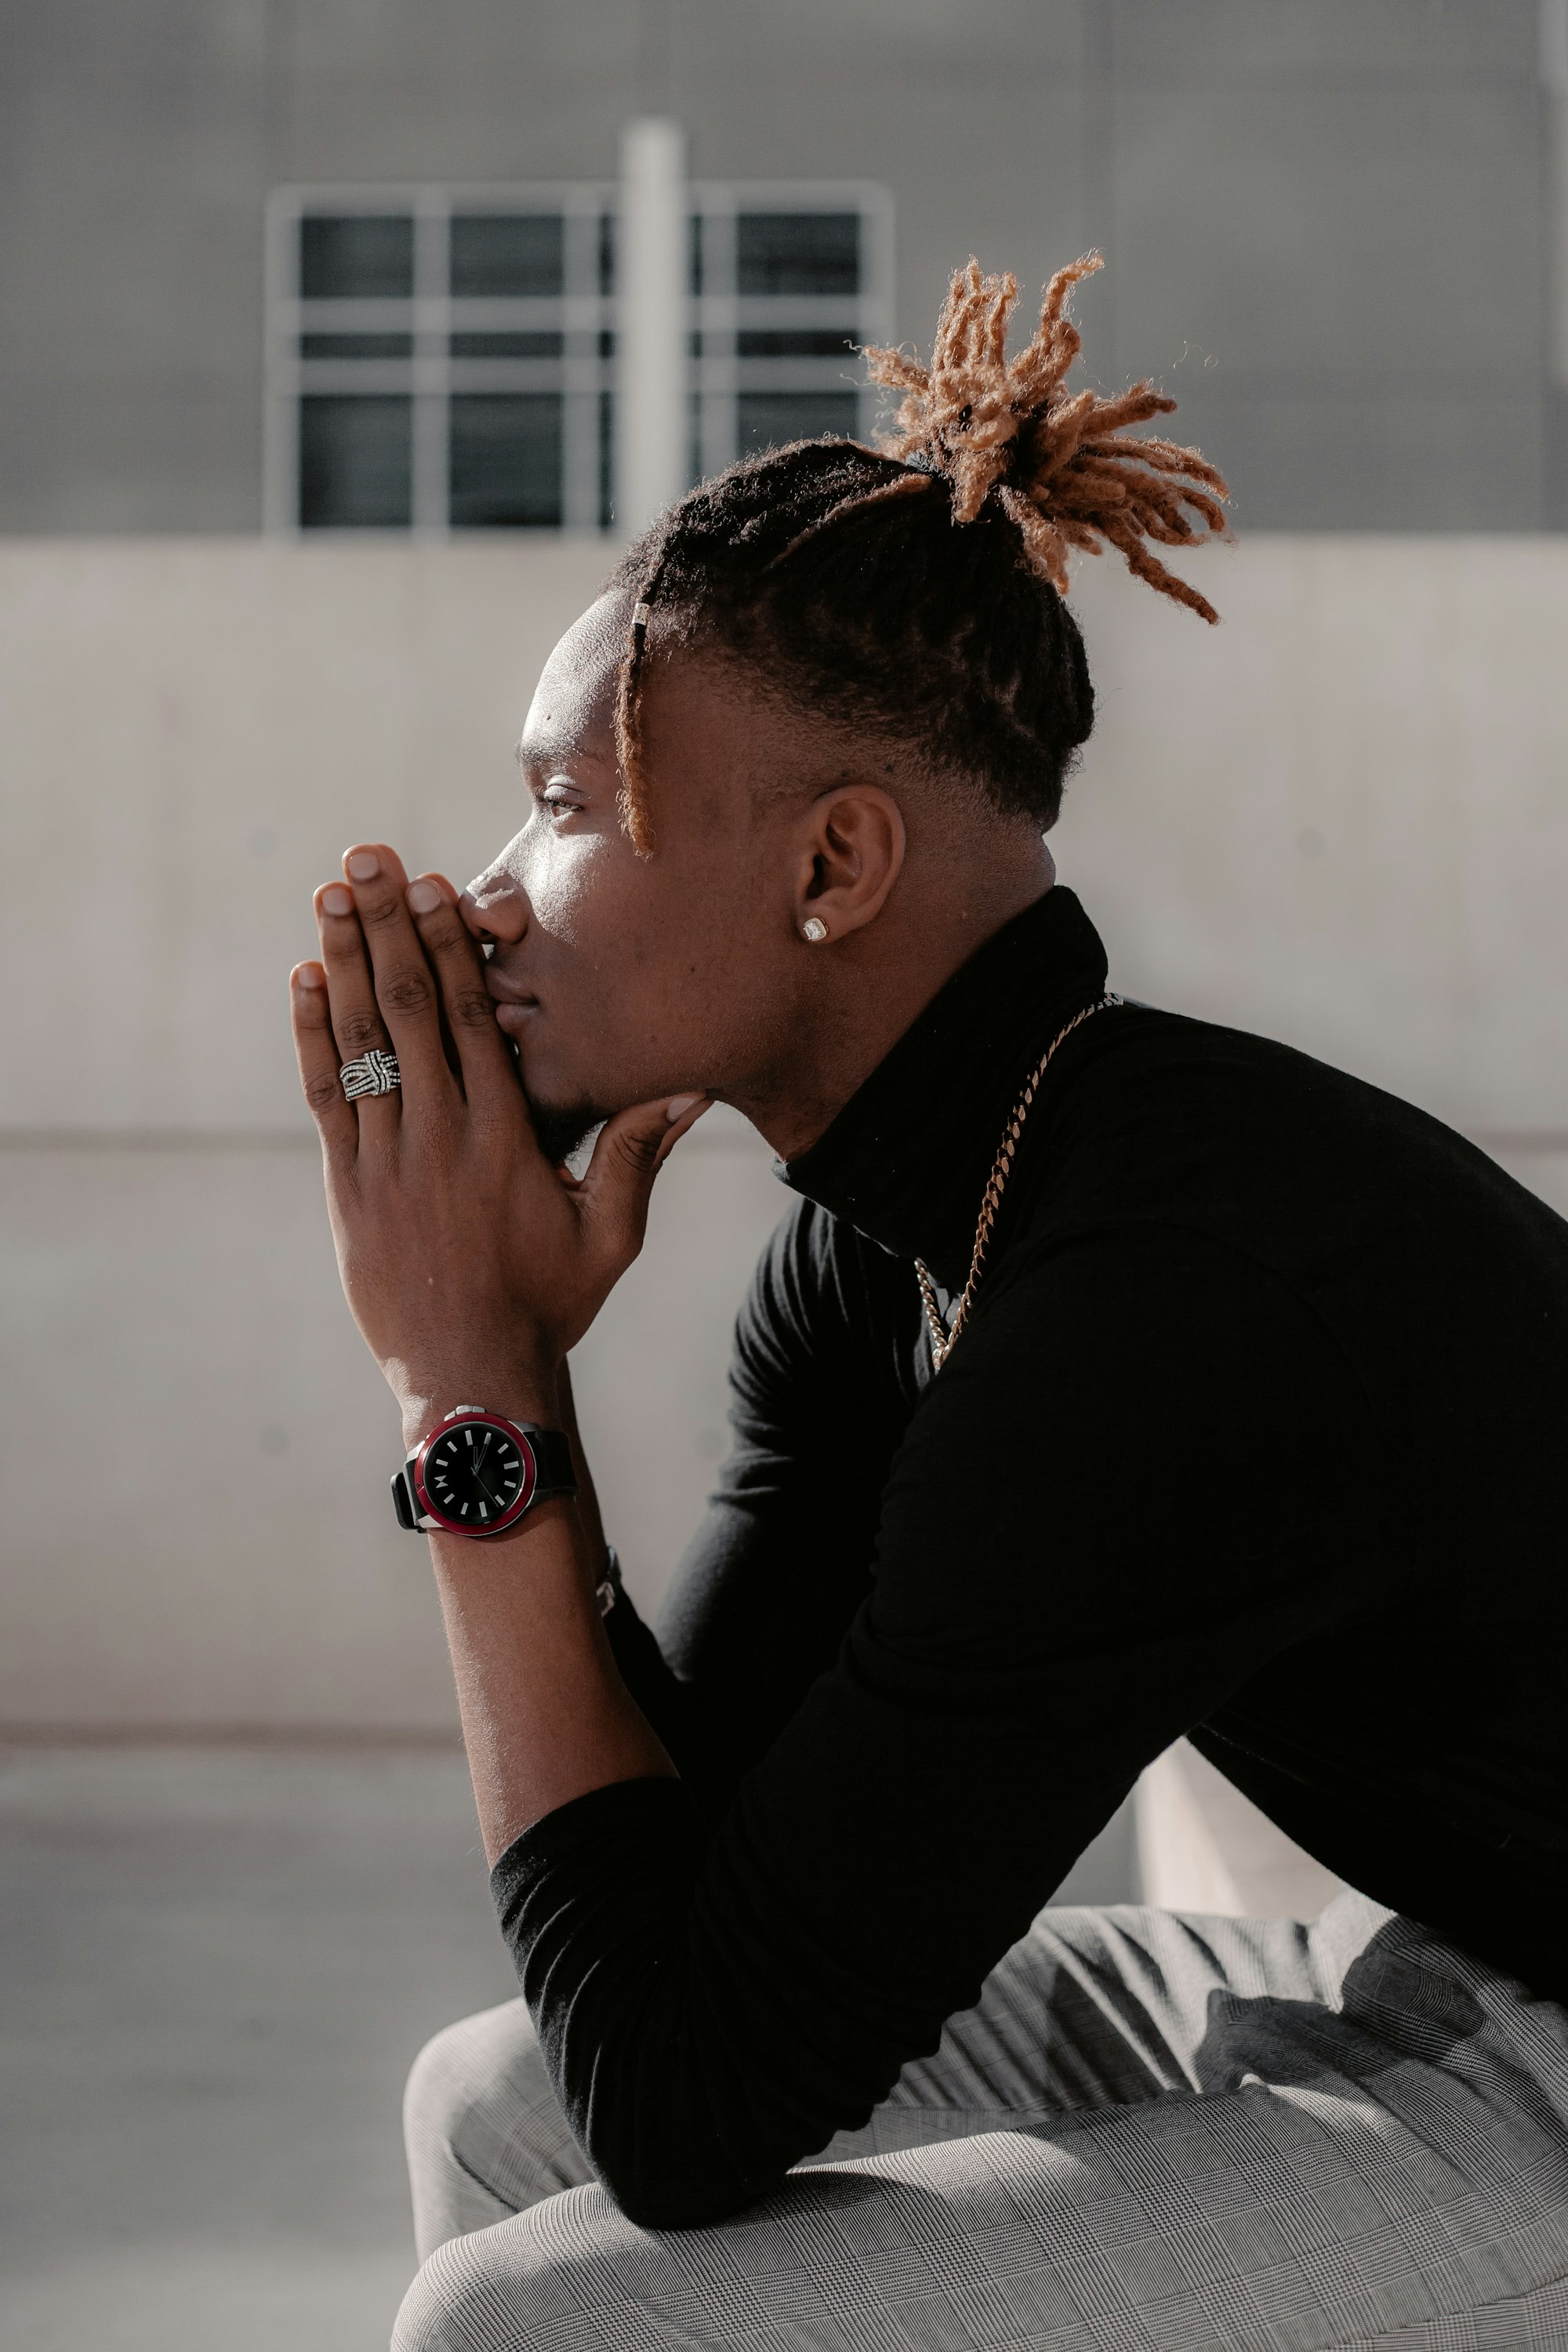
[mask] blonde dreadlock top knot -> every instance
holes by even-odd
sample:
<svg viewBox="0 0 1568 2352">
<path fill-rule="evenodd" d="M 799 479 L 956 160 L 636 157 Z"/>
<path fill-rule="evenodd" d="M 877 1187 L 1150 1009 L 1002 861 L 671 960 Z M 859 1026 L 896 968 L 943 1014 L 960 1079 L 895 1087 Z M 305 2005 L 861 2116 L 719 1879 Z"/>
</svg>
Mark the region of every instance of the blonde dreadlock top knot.
<svg viewBox="0 0 1568 2352">
<path fill-rule="evenodd" d="M 1190 546 L 1228 532 L 1222 507 L 1229 493 L 1222 475 L 1196 451 L 1160 438 L 1125 439 L 1126 429 L 1176 408 L 1175 400 L 1144 381 L 1109 399 L 1087 388 L 1068 395 L 1063 383 L 1082 345 L 1066 308 L 1074 285 L 1104 267 L 1092 252 L 1056 273 L 1046 289 L 1039 323 L 1028 346 L 1009 362 L 1005 357 L 1006 331 L 1019 297 L 1014 274 L 984 277 L 974 258 L 954 275 L 940 318 L 929 367 L 898 349 L 872 348 L 865 353 L 872 381 L 906 392 L 890 433 L 879 436 L 881 451 L 914 469 L 850 505 L 879 502 L 946 481 L 955 525 L 974 522 L 993 494 L 1019 533 L 1028 562 L 1061 594 L 1068 591 L 1068 551 L 1117 548 L 1137 577 L 1215 623 L 1218 614 L 1195 588 L 1169 571 L 1145 542 Z"/>
<path fill-rule="evenodd" d="M 610 585 L 628 596 L 629 625 L 617 682 L 615 725 L 625 827 L 638 856 L 655 847 L 643 748 L 643 686 L 651 670 L 696 647 L 740 665 L 813 720 L 910 748 L 927 773 L 956 793 L 977 793 L 1003 815 L 1047 831 L 1058 815 L 1064 782 L 1094 723 L 1094 693 L 1080 629 L 1065 593 L 1071 552 L 1116 547 L 1140 579 L 1213 621 L 1207 600 L 1159 562 L 1150 544 L 1184 547 L 1225 530 L 1225 481 L 1199 454 L 1163 440 L 1123 437 L 1175 404 L 1145 382 L 1113 398 L 1063 388 L 1081 340 L 1066 314 L 1072 286 L 1101 267 L 1091 254 L 1051 279 L 1034 339 L 1010 363 L 1005 343 L 1017 293 L 1013 277 L 984 278 L 973 260 L 952 280 L 929 366 L 899 351 L 869 352 L 872 378 L 904 393 L 895 429 L 879 448 L 831 436 L 756 452 L 689 491 L 629 548 Z"/>
</svg>

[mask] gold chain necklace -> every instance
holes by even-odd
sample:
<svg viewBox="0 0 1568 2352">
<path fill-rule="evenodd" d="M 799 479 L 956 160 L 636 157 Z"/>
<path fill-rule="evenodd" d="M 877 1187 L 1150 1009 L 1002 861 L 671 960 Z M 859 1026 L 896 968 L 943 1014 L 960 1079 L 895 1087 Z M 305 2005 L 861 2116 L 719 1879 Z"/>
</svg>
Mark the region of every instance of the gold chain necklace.
<svg viewBox="0 0 1568 2352">
<path fill-rule="evenodd" d="M 940 1370 L 964 1327 L 979 1283 L 997 1213 L 1026 1117 L 1046 1072 L 1058 1048 L 1073 1032 L 1100 1011 L 1121 1005 L 1122 999 L 1109 991 L 1101 998 L 1079 1011 L 1055 1037 L 1026 1082 L 1008 1120 L 982 1202 L 968 1277 L 951 1328 L 945 1328 L 937 1305 L 932 1280 L 923 1262 L 916 1258 L 915 1265 L 929 1328 L 934 1369 Z"/>
</svg>

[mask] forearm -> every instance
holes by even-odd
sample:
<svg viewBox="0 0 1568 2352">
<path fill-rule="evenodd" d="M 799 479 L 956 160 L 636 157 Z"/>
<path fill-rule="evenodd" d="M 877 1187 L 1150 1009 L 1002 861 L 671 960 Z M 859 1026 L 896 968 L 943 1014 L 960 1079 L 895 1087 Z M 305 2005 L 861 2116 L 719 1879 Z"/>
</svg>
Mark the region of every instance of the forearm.
<svg viewBox="0 0 1568 2352">
<path fill-rule="evenodd" d="M 571 1408 L 562 1366 L 641 1244 L 652 1181 L 671 1147 L 708 1106 L 689 1092 L 622 1111 L 605 1124 L 584 1174 L 574 1180 L 540 1150 L 509 1044 L 497 1026 L 480 956 L 446 883 L 426 876 L 410 887 L 396 856 L 382 844 L 348 853 L 345 881 L 317 894 L 323 961 L 297 967 L 291 988 L 301 1082 L 321 1135 L 328 1203 L 346 1297 L 404 1412 L 405 1446 L 418 1444 L 463 1402 L 556 1429 Z M 531 1824 L 565 1803 L 620 1781 L 674 1773 L 668 1754 L 626 1688 L 603 1632 L 594 1591 L 603 1573 L 603 1540 L 590 1488 L 579 1503 L 548 1500 L 504 1533 L 478 1540 L 438 1532 L 430 1538 L 485 1842 L 492 1860 Z M 372 1044 L 394 1072 L 391 1086 L 352 1096 L 340 1077 L 346 1055 Z"/>
<path fill-rule="evenodd" d="M 589 1503 L 552 1500 L 528 1513 L 512 1533 L 481 1541 L 436 1531 L 428 1540 L 451 1654 L 465 1741 L 487 1855 L 491 1864 L 531 1823 L 574 1799 L 619 1781 L 674 1773 L 669 1757 L 624 1685 L 605 1634 L 595 1589 L 603 1571 L 603 1545 L 588 1488 Z M 469 1381 L 475 1398 L 517 1420 L 570 1428 L 569 1402 L 553 1384 Z M 440 1418 L 433 1400 L 419 1422 Z"/>
<path fill-rule="evenodd" d="M 594 1580 L 595 1586 L 604 1575 L 607 1558 L 607 1542 L 595 1487 L 577 1420 L 569 1364 L 562 1364 L 555 1384 L 555 1425 L 568 1435 L 578 1487 L 577 1510 L 589 1557 L 594 1565 Z"/>
</svg>

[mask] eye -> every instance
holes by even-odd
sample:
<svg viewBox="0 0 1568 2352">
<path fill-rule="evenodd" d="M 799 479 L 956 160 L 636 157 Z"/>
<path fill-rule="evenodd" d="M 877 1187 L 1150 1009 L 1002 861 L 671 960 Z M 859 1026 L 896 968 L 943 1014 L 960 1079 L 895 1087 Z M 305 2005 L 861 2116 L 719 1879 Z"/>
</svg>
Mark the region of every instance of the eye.
<svg viewBox="0 0 1568 2352">
<path fill-rule="evenodd" d="M 567 776 L 557 774 L 548 778 L 538 791 L 537 796 L 540 805 L 554 815 L 571 814 L 586 806 L 586 795 Z"/>
</svg>

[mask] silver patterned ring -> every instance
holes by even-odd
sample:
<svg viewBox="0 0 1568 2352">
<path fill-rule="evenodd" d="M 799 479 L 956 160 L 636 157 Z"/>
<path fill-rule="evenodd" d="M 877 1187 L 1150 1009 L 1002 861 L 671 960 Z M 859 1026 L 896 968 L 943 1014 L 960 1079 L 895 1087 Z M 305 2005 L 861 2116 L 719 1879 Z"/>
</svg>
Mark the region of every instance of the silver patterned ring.
<svg viewBox="0 0 1568 2352">
<path fill-rule="evenodd" d="M 395 1054 L 389 1050 L 374 1048 L 340 1068 L 340 1077 L 345 1098 L 351 1102 L 362 1097 L 387 1095 L 401 1087 L 399 1065 Z"/>
</svg>

